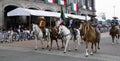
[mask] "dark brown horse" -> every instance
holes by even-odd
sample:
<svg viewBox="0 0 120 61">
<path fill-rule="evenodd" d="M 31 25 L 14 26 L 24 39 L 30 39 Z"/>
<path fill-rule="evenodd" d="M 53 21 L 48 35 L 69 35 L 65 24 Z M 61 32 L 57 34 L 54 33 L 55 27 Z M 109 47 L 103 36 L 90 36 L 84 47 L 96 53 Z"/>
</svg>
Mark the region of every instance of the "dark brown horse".
<svg viewBox="0 0 120 61">
<path fill-rule="evenodd" d="M 111 27 L 109 34 L 111 35 L 112 39 L 112 44 L 114 44 L 114 41 L 116 37 L 116 43 L 118 43 L 117 39 L 118 40 L 120 36 L 119 35 L 119 31 L 116 27 L 116 25 L 112 24 Z"/>
<path fill-rule="evenodd" d="M 99 50 L 100 35 L 100 33 L 97 35 L 99 35 L 98 40 L 96 34 L 96 33 L 92 25 L 89 24 L 88 21 L 84 21 L 81 25 L 81 31 L 83 32 L 82 35 L 84 39 L 86 47 L 86 56 L 90 55 L 88 53 L 88 46 L 89 42 L 93 43 L 91 45 L 91 50 L 92 48 L 91 54 L 93 54 L 93 52 L 97 52 L 97 45 Z M 98 42 L 98 46 L 97 44 Z M 94 49 L 95 47 L 95 51 Z M 94 47 L 94 48 L 93 49 L 93 47 Z"/>
<path fill-rule="evenodd" d="M 50 47 L 49 51 L 50 49 L 51 51 L 52 47 L 53 40 L 55 40 L 57 45 L 57 49 L 59 50 L 58 40 L 59 36 L 58 31 L 59 31 L 57 27 L 52 27 L 50 33 L 50 38 L 51 40 Z M 62 42 L 62 47 L 64 47 L 63 43 L 63 39 Z"/>
</svg>

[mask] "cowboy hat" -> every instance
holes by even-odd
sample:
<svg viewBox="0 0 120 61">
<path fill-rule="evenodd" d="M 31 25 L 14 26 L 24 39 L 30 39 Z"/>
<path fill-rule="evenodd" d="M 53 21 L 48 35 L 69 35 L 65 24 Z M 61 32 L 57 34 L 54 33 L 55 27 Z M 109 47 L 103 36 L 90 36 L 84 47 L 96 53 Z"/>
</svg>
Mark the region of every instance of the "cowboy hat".
<svg viewBox="0 0 120 61">
<path fill-rule="evenodd" d="M 40 19 L 44 19 L 44 20 L 46 19 L 42 16 L 41 18 L 40 16 Z"/>
<path fill-rule="evenodd" d="M 113 17 L 111 18 L 117 19 L 119 17 Z"/>
<path fill-rule="evenodd" d="M 88 15 L 91 17 L 96 17 L 98 15 Z"/>
<path fill-rule="evenodd" d="M 67 17 L 72 19 L 72 17 L 70 16 Z"/>
</svg>

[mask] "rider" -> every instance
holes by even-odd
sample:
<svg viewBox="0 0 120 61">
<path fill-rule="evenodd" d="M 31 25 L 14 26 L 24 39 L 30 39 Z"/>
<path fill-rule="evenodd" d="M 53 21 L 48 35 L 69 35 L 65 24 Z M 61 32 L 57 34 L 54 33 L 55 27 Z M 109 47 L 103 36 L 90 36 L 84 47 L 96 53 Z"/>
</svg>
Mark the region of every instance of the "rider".
<svg viewBox="0 0 120 61">
<path fill-rule="evenodd" d="M 43 34 L 43 37 L 47 36 L 46 35 L 45 26 L 46 28 L 46 22 L 44 17 L 40 17 L 40 21 L 39 26 L 42 30 Z"/>
<path fill-rule="evenodd" d="M 112 26 L 112 24 L 116 25 L 116 27 L 119 31 L 119 35 L 120 33 L 119 22 L 118 23 L 117 17 L 113 17 L 113 19 L 111 23 Z"/>
<path fill-rule="evenodd" d="M 74 36 L 74 40 L 76 40 L 76 36 L 75 29 L 75 24 L 76 26 L 75 22 L 71 16 L 69 16 L 68 19 L 68 21 L 66 25 L 70 30 L 71 32 Z"/>
<path fill-rule="evenodd" d="M 91 18 L 89 21 L 90 24 L 94 27 L 96 34 L 97 37 L 98 35 L 100 32 L 98 29 L 98 25 L 99 23 L 97 18 L 96 17 L 95 19 L 96 15 L 92 15 L 90 16 Z M 97 39 L 98 39 L 99 38 L 97 38 Z"/>
</svg>

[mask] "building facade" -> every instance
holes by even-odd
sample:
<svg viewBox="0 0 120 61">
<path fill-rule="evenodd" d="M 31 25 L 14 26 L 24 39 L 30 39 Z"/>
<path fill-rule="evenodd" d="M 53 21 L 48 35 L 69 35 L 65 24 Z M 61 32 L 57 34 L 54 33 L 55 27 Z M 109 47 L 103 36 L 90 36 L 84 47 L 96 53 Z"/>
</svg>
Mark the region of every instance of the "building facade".
<svg viewBox="0 0 120 61">
<path fill-rule="evenodd" d="M 62 5 L 63 7 L 64 12 L 77 15 L 87 15 L 85 14 L 90 15 L 94 15 L 95 13 L 95 4 L 94 0 L 0 0 L 0 9 L 1 7 L 0 12 L 0 27 L 3 26 L 7 26 L 5 25 L 9 26 L 9 23 L 11 23 L 10 21 L 12 17 L 8 17 L 7 14 L 8 12 L 14 9 L 19 7 L 24 8 L 31 9 L 40 10 L 49 11 L 56 12 L 60 12 L 60 9 Z M 13 19 L 11 20 L 16 20 L 17 19 Z M 15 17 L 13 18 L 17 18 L 19 17 Z M 15 23 L 14 21 L 12 22 Z"/>
</svg>

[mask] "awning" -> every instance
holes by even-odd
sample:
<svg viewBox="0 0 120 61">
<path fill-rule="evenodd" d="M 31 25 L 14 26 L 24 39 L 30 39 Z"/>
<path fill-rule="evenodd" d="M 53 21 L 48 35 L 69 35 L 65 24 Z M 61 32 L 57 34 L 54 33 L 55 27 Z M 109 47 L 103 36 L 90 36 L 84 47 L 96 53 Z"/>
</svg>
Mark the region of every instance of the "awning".
<svg viewBox="0 0 120 61">
<path fill-rule="evenodd" d="M 37 16 L 42 16 L 55 17 L 60 17 L 61 13 L 53 12 L 45 11 L 39 10 L 35 10 L 22 8 L 17 8 L 7 13 L 7 16 L 28 16 L 32 15 Z M 74 18 L 81 19 L 85 19 L 85 16 L 76 15 L 70 14 L 65 14 L 66 19 L 69 15 L 70 16 Z"/>
</svg>

